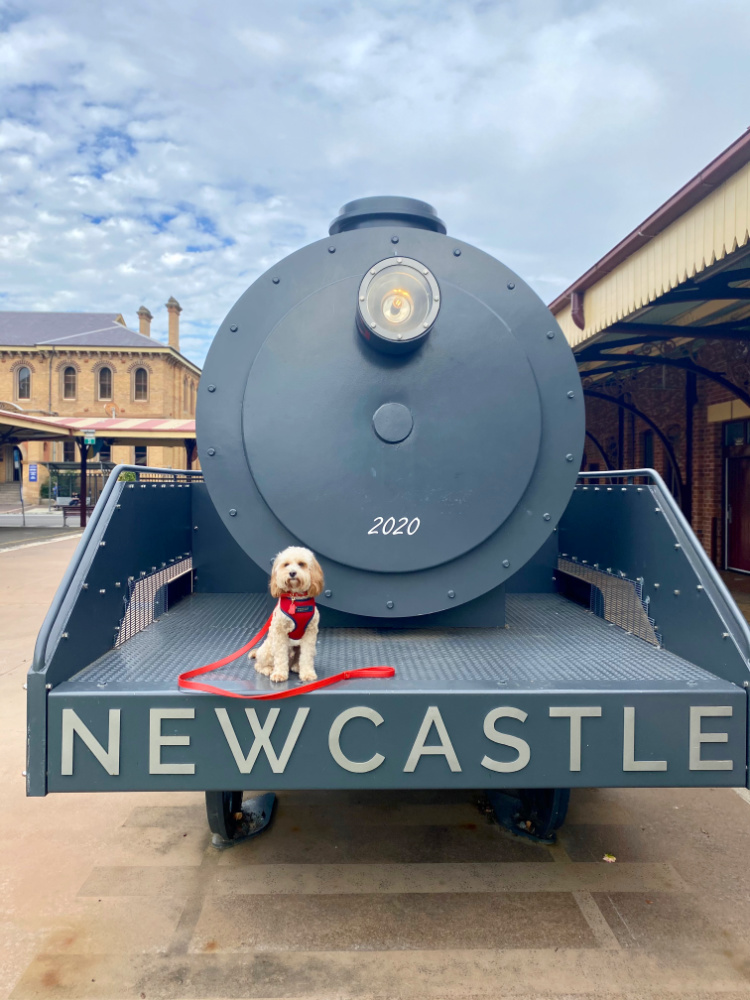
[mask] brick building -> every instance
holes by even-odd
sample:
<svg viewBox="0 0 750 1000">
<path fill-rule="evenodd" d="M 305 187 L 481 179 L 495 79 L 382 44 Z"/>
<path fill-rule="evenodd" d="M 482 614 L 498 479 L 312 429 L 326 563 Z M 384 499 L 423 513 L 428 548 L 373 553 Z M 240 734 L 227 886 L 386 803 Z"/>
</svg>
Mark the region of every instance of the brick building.
<svg viewBox="0 0 750 1000">
<path fill-rule="evenodd" d="M 32 415 L 99 420 L 103 418 L 171 418 L 183 421 L 194 417 L 200 369 L 179 352 L 179 303 L 171 297 L 166 306 L 168 314 L 168 344 L 151 339 L 151 313 L 143 305 L 138 311 L 140 332 L 129 330 L 120 314 L 31 312 L 0 312 L 0 407 Z M 0 444 L 0 484 L 17 478 L 23 468 L 25 497 L 30 503 L 36 501 L 50 465 L 77 463 L 80 459 L 79 445 L 73 441 L 30 441 L 19 445 L 24 463 L 19 463 L 13 446 Z M 193 442 L 121 443 L 103 437 L 89 457 L 105 464 L 125 463 L 183 468 L 190 462 Z M 38 466 L 37 483 L 27 481 L 29 464 Z"/>
<path fill-rule="evenodd" d="M 550 304 L 576 354 L 586 399 L 587 431 L 583 469 L 596 470 L 654 467 L 667 482 L 713 561 L 719 568 L 750 571 L 750 130 L 731 146 Z"/>
</svg>

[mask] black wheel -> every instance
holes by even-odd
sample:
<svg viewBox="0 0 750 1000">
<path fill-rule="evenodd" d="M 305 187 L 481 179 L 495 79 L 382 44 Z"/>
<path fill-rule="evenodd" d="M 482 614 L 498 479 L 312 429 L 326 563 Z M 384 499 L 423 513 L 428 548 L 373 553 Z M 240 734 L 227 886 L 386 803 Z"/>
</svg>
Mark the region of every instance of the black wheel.
<svg viewBox="0 0 750 1000">
<path fill-rule="evenodd" d="M 241 821 L 241 815 L 243 795 L 242 791 L 207 791 L 205 795 L 208 824 L 211 831 L 223 840 L 228 842 L 233 840 L 237 834 Z M 239 815 L 240 819 L 235 818 Z"/>
<path fill-rule="evenodd" d="M 562 826 L 567 813 L 571 789 L 507 789 L 505 790 L 488 790 L 487 795 L 497 822 L 512 833 L 543 843 L 554 843 L 556 831 Z"/>
</svg>

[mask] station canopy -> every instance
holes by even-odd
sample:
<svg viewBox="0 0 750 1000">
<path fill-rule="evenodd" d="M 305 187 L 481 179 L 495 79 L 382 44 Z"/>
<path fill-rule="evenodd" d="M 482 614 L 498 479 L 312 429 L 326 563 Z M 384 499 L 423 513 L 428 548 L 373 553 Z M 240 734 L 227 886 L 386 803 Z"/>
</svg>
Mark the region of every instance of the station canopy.
<svg viewBox="0 0 750 1000">
<path fill-rule="evenodd" d="M 681 368 L 725 385 L 737 398 L 730 403 L 718 404 L 723 411 L 708 415 L 711 420 L 727 420 L 750 416 L 750 395 L 746 388 L 723 378 L 722 373 L 707 370 L 695 362 L 695 352 L 709 342 L 719 340 L 741 342 L 750 340 L 750 130 L 746 132 L 549 305 L 577 356 L 582 377 L 590 384 L 610 377 L 617 372 L 646 368 L 654 364 Z"/>
</svg>

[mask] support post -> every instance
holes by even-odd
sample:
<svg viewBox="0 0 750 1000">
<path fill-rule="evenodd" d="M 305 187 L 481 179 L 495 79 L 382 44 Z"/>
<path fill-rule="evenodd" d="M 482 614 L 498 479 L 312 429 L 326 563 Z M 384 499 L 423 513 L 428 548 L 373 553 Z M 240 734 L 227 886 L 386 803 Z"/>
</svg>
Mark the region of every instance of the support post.
<svg viewBox="0 0 750 1000">
<path fill-rule="evenodd" d="M 80 525 L 82 529 L 86 526 L 87 506 L 87 453 L 88 447 L 84 442 L 84 438 L 76 438 L 80 451 Z"/>
<path fill-rule="evenodd" d="M 685 487 L 682 499 L 682 508 L 687 521 L 692 522 L 693 494 L 693 454 L 694 432 L 694 409 L 697 402 L 697 376 L 695 372 L 686 371 L 685 421 Z"/>
</svg>

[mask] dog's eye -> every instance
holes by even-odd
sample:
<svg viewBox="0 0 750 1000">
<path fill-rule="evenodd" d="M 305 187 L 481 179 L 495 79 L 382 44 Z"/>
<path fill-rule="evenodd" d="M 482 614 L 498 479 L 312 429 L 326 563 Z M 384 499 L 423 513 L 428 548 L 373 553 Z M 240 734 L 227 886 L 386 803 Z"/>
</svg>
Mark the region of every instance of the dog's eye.
<svg viewBox="0 0 750 1000">
<path fill-rule="evenodd" d="M 304 562 L 300 562 L 299 564 L 300 568 L 306 568 L 306 563 Z"/>
<path fill-rule="evenodd" d="M 287 568 L 290 564 L 288 562 L 283 564 L 283 568 Z"/>
</svg>

